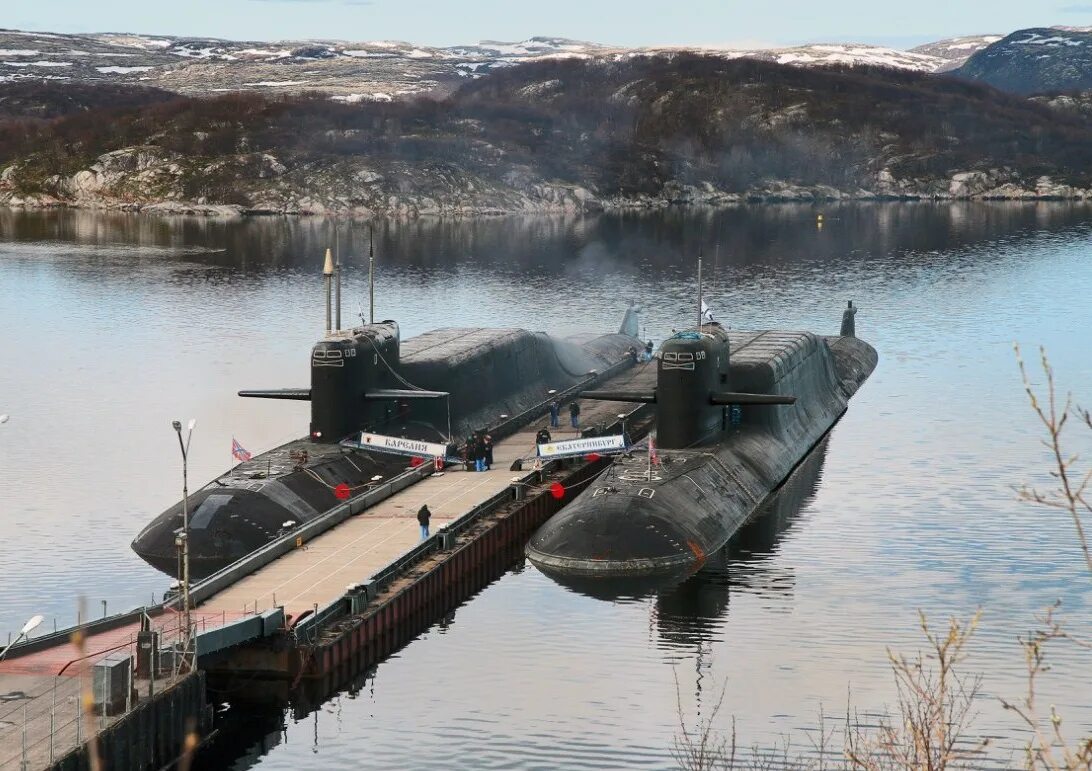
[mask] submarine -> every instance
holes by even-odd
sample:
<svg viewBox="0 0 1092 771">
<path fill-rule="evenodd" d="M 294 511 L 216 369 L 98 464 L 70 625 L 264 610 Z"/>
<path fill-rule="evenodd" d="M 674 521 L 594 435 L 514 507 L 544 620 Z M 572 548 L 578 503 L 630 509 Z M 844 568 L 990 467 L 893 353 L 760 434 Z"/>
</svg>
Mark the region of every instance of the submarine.
<svg viewBox="0 0 1092 771">
<path fill-rule="evenodd" d="M 506 434 L 502 418 L 536 410 L 547 411 L 549 389 L 563 390 L 585 382 L 602 370 L 633 361 L 631 352 L 638 344 L 638 309 L 629 307 L 618 332 L 561 338 L 522 329 L 443 327 L 403 341 L 396 320 L 371 321 L 342 331 L 338 302 L 336 325 L 331 319 L 331 281 L 336 275 L 340 301 L 340 269 L 327 249 L 325 265 L 326 333 L 310 350 L 310 387 L 239 391 L 241 397 L 310 401 L 309 434 L 243 461 L 188 496 L 190 575 L 199 579 L 212 574 L 344 502 L 335 491 L 356 496 L 408 468 L 409 458 L 341 444 L 362 431 L 451 446 L 453 439 L 487 427 L 496 437 Z M 150 522 L 132 541 L 132 549 L 150 565 L 172 576 L 179 575 L 176 533 L 183 528 L 183 501 L 179 501 Z"/>
<path fill-rule="evenodd" d="M 531 536 L 524 553 L 543 572 L 559 577 L 610 578 L 659 575 L 697 570 L 735 534 L 823 440 L 878 363 L 877 350 L 854 334 L 856 309 L 850 301 L 838 336 L 822 336 L 806 331 L 735 331 L 711 321 L 677 333 L 662 343 L 657 353 L 657 386 L 650 392 L 584 391 L 579 398 L 651 403 L 656 411 L 655 439 L 646 452 L 618 456 L 598 478 Z"/>
</svg>

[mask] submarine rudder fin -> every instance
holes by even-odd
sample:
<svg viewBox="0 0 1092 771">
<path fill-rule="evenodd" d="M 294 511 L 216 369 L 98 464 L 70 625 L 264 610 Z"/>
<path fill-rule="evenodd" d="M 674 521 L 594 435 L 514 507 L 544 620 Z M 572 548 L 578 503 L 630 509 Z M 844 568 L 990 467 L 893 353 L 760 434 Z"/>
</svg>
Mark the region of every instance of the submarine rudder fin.
<svg viewBox="0 0 1092 771">
<path fill-rule="evenodd" d="M 624 317 L 619 329 L 619 334 L 634 338 L 639 338 L 639 316 L 641 311 L 640 307 L 631 302 L 625 313 Z"/>
</svg>

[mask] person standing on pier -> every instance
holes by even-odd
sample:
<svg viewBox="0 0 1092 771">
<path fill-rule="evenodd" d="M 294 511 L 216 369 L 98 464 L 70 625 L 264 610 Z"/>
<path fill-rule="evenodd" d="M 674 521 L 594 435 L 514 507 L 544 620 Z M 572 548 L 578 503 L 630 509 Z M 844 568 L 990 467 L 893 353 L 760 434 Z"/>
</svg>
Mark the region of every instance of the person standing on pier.
<svg viewBox="0 0 1092 771">
<path fill-rule="evenodd" d="M 491 435 L 484 435 L 483 444 L 483 450 L 485 469 L 486 471 L 491 470 L 491 466 L 493 465 L 493 441 Z"/>
<path fill-rule="evenodd" d="M 420 525 L 421 541 L 426 540 L 429 536 L 429 526 L 431 515 L 430 510 L 425 503 L 419 510 L 417 514 L 417 518 Z"/>
<path fill-rule="evenodd" d="M 550 427 L 555 428 L 559 427 L 560 404 L 555 396 L 549 403 L 550 423 Z M 551 395 L 557 392 L 551 391 Z"/>
<path fill-rule="evenodd" d="M 570 405 L 569 409 L 571 421 L 571 426 L 574 428 L 579 428 L 579 418 L 581 410 L 579 403 L 574 400 Z"/>
</svg>

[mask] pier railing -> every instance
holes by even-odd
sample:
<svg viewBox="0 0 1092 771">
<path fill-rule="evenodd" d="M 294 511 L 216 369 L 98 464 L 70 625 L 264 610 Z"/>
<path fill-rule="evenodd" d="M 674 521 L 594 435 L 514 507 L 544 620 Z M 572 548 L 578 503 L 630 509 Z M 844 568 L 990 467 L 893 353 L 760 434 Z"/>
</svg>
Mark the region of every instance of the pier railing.
<svg viewBox="0 0 1092 771">
<path fill-rule="evenodd" d="M 564 462 L 559 459 L 546 462 L 541 469 L 530 472 L 514 480 L 511 484 L 474 507 L 395 559 L 391 563 L 325 606 L 318 608 L 310 615 L 300 620 L 293 629 L 296 639 L 301 642 L 313 643 L 327 626 L 346 616 L 358 611 L 380 591 L 411 568 L 432 554 L 454 545 L 454 538 L 468 529 L 484 516 L 517 498 L 517 490 L 541 479 L 543 474 L 551 472 Z M 626 420 L 631 420 L 649 411 L 649 405 L 643 404 L 630 409 L 626 414 Z M 616 420 L 604 428 L 608 432 L 621 430 L 623 420 Z"/>
<path fill-rule="evenodd" d="M 432 473 L 432 467 L 427 464 L 408 470 L 371 490 L 336 507 L 255 551 L 192 587 L 191 594 L 195 603 L 200 603 L 243 578 L 336 526 L 346 519 L 382 501 Z M 379 586 L 441 547 L 441 538 L 461 532 L 480 516 L 514 495 L 510 486 L 476 507 L 397 559 L 369 580 L 373 586 Z M 586 377 L 578 383 L 490 428 L 497 436 L 514 432 L 544 412 L 552 399 L 568 399 L 632 366 L 632 361 L 626 358 Z M 300 620 L 294 628 L 297 639 L 308 639 L 329 623 L 352 611 L 352 595 L 348 593 Z M 522 477 L 518 484 L 525 484 L 535 473 Z"/>
<path fill-rule="evenodd" d="M 193 585 L 190 593 L 194 603 L 200 603 L 229 587 L 241 579 L 306 543 L 349 518 L 399 492 L 433 471 L 427 464 L 406 471 L 333 508 L 296 529 L 288 532 L 221 570 Z"/>
<path fill-rule="evenodd" d="M 325 627 L 342 617 L 353 613 L 354 595 L 364 602 L 373 598 L 368 592 L 378 592 L 419 562 L 450 545 L 449 539 L 462 532 L 483 516 L 514 499 L 514 486 L 508 486 L 451 522 L 414 547 L 402 554 L 355 589 L 336 599 L 300 621 L 294 628 L 296 640 L 314 642 Z M 536 471 L 526 475 L 512 485 L 525 484 L 540 472 Z"/>
<path fill-rule="evenodd" d="M 165 658 L 155 673 L 141 673 L 142 679 L 126 678 L 125 699 L 114 701 L 106 694 L 94 693 L 94 664 L 108 656 L 129 656 L 135 661 L 137 649 L 135 632 L 104 648 L 88 651 L 72 646 L 73 658 L 64 663 L 59 662 L 46 672 L 37 672 L 35 668 L 10 671 L 4 676 L 7 686 L 21 688 L 0 695 L 0 770 L 32 771 L 36 769 L 45 769 L 178 682 L 190 674 L 178 667 L 179 658 Z M 161 650 L 177 648 L 184 635 L 174 616 L 152 621 L 159 635 Z M 113 701 L 109 711 L 101 706 L 108 701 Z M 117 627 L 117 619 L 111 617 L 112 629 Z M 104 687 L 108 681 L 104 676 L 101 681 Z M 82 630 L 94 625 L 81 625 Z"/>
</svg>

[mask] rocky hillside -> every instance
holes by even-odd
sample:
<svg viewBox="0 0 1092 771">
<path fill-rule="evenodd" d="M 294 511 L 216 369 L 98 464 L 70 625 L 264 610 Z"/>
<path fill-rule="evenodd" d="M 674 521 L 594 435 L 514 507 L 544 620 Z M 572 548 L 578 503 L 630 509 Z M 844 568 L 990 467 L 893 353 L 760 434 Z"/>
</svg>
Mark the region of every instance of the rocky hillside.
<svg viewBox="0 0 1092 771">
<path fill-rule="evenodd" d="M 272 98 L 253 94 L 151 101 L 140 108 L 111 106 L 55 117 L 0 120 L 0 204 L 102 206 L 167 211 L 341 212 L 357 215 L 475 213 L 827 198 L 1092 197 L 1092 129 L 1086 119 L 963 81 L 910 72 L 870 68 L 799 68 L 743 59 L 677 54 L 601 61 L 554 59 L 500 69 L 466 84 L 449 99 L 345 104 L 320 95 Z"/>
<path fill-rule="evenodd" d="M 1092 29 L 1054 27 L 1028 29 L 1017 31 L 977 52 L 954 72 L 959 76 L 985 83 L 1008 92 L 1023 94 L 1083 90 L 1092 89 Z"/>
<path fill-rule="evenodd" d="M 395 41 L 352 42 L 332 40 L 236 41 L 128 34 L 69 34 L 0 30 L 0 83 L 49 82 L 80 84 L 144 85 L 188 95 L 208 95 L 228 91 L 249 91 L 282 94 L 319 90 L 343 101 L 388 101 L 423 94 L 445 96 L 466 81 L 514 64 L 553 58 L 622 59 L 635 55 L 671 54 L 692 51 L 731 59 L 745 57 L 798 66 L 862 64 L 932 72 L 956 68 L 972 53 L 997 38 L 960 38 L 904 51 L 872 45 L 832 43 L 759 49 L 660 47 L 632 49 L 550 37 L 536 37 L 516 43 L 494 41 L 440 48 Z"/>
<path fill-rule="evenodd" d="M 935 58 L 943 62 L 933 72 L 946 72 L 956 69 L 964 64 L 968 58 L 986 47 L 1003 39 L 1003 35 L 978 35 L 951 38 L 920 45 L 909 50 L 914 53 Z"/>
<path fill-rule="evenodd" d="M 1045 105 L 1069 116 L 1083 117 L 1092 120 L 1092 90 L 1081 92 L 1076 92 L 1065 94 L 1047 94 L 1028 97 L 1034 102 Z"/>
</svg>

